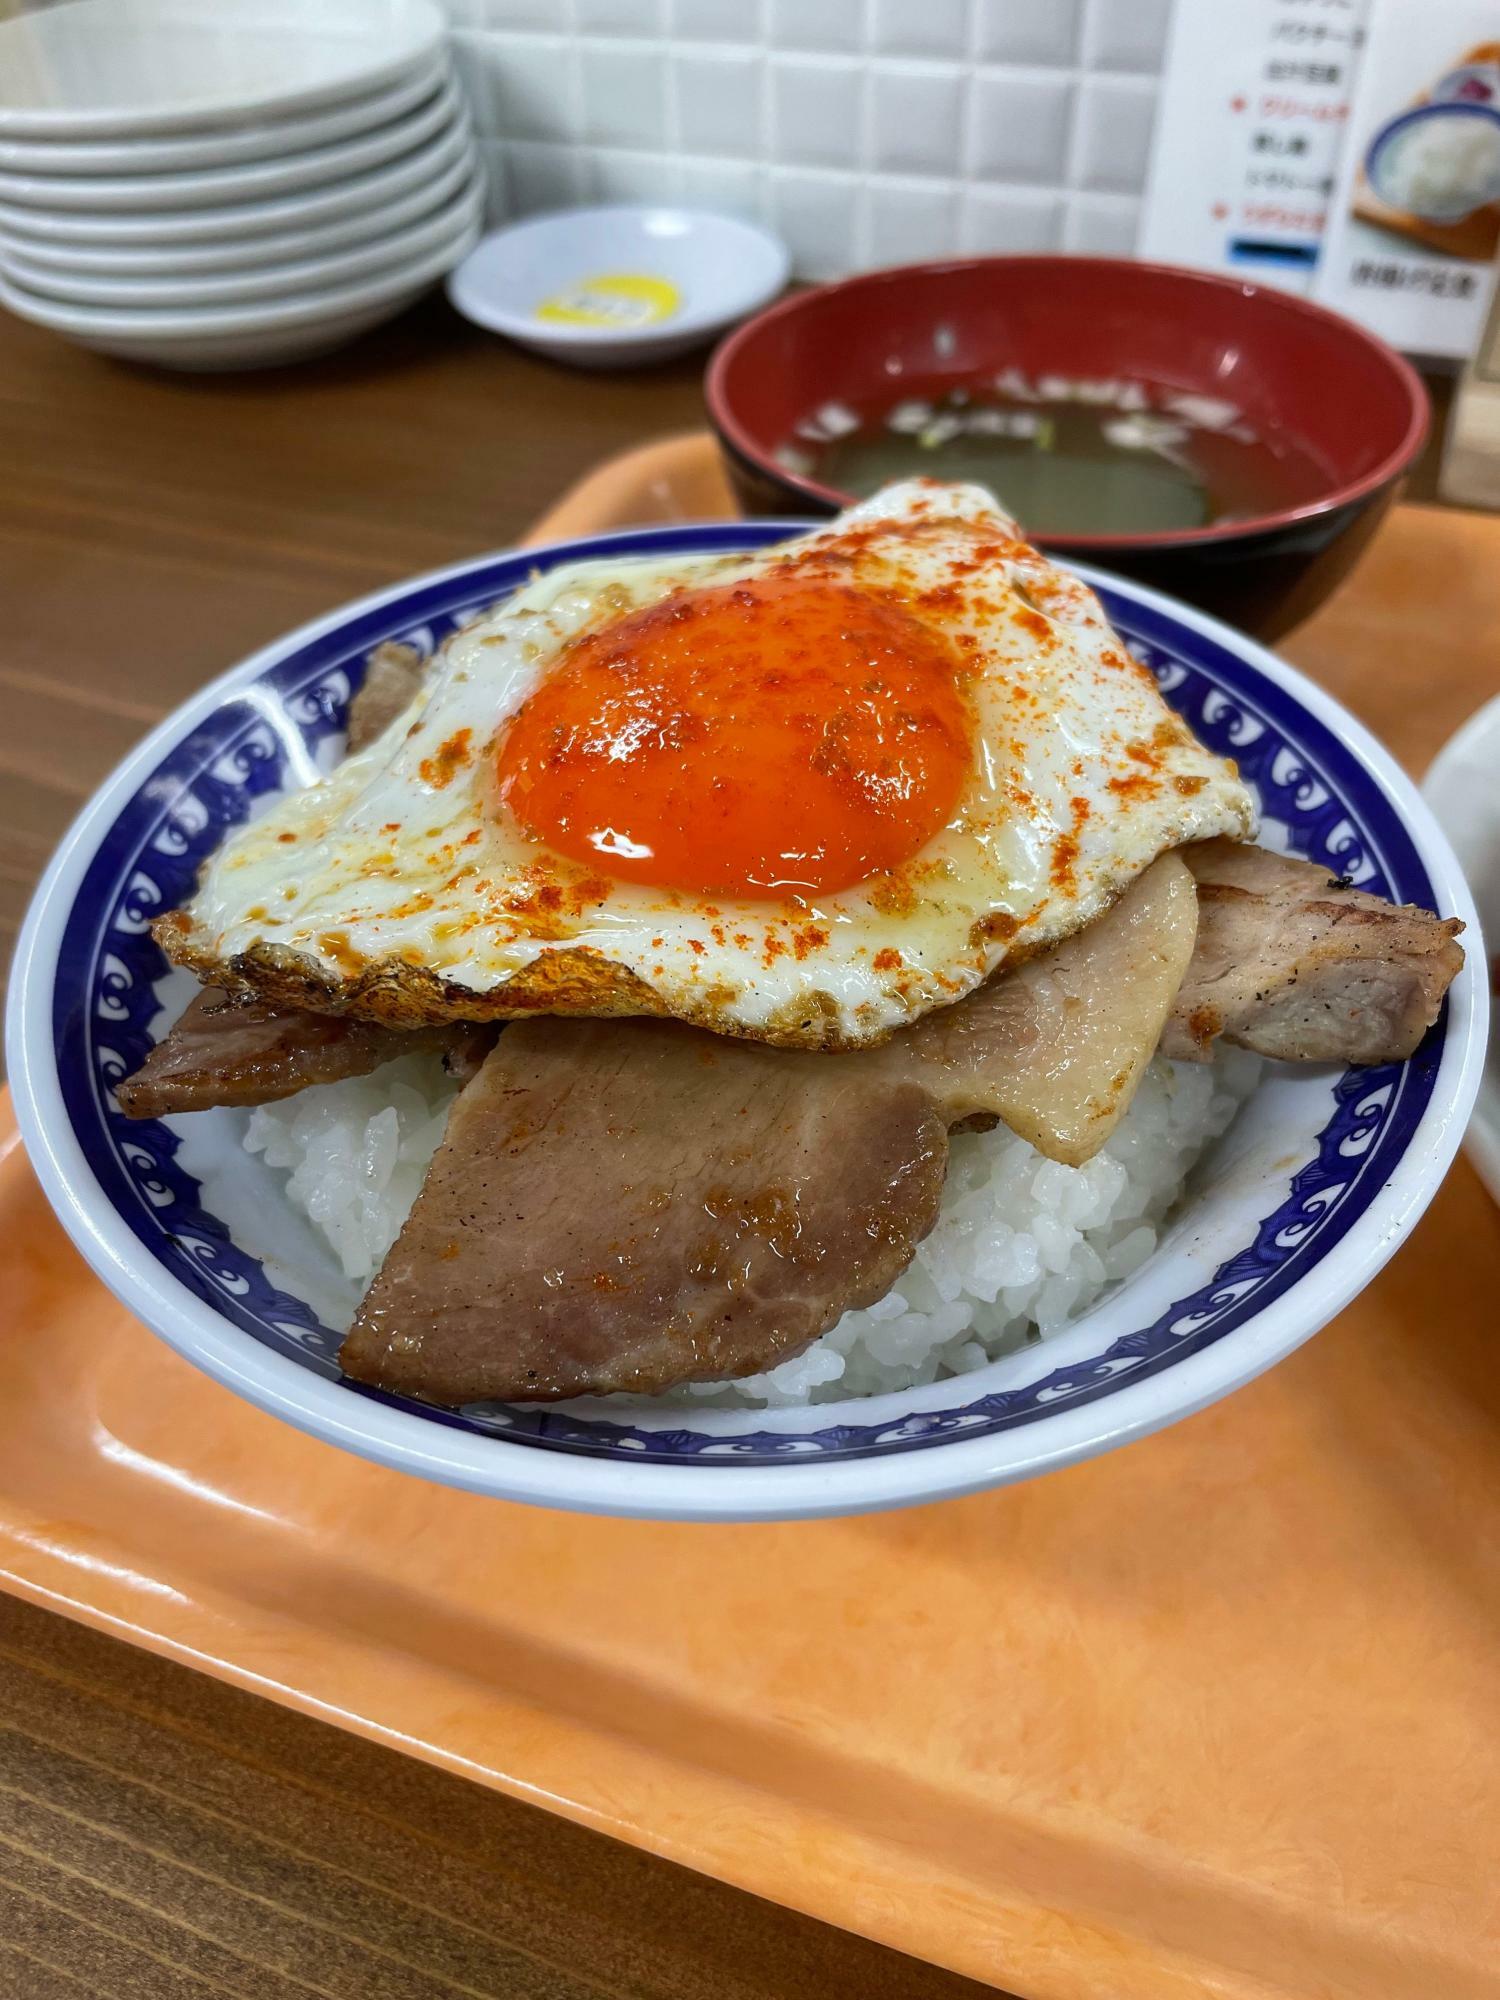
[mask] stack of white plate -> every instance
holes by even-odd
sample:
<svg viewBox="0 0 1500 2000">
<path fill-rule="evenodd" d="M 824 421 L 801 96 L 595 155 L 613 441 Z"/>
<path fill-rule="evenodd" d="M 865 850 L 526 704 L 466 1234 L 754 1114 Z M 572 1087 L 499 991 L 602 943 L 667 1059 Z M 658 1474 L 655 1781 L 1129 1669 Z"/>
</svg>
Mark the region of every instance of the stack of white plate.
<svg viewBox="0 0 1500 2000">
<path fill-rule="evenodd" d="M 398 312 L 466 256 L 479 234 L 482 198 L 474 141 L 445 53 L 443 19 L 431 0 L 66 0 L 64 4 L 0 23 L 0 298 L 13 312 L 107 353 L 194 370 L 265 365 L 323 352 Z"/>
</svg>

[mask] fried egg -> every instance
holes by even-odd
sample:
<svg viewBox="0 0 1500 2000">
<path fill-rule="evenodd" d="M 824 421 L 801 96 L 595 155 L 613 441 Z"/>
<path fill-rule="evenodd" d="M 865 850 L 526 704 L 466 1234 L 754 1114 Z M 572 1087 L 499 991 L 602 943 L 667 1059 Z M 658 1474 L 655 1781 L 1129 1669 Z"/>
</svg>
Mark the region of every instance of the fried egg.
<svg viewBox="0 0 1500 2000">
<path fill-rule="evenodd" d="M 1250 836 L 1255 812 L 1234 767 L 1199 744 L 1112 630 L 1094 593 L 1035 551 L 985 490 L 918 480 L 893 485 L 814 532 L 750 555 L 605 558 L 547 572 L 449 642 L 414 705 L 372 745 L 232 835 L 207 866 L 192 903 L 157 926 L 169 957 L 273 999 L 405 1024 L 530 1013 L 661 1013 L 786 1046 L 845 1047 L 872 1041 L 1086 924 L 1165 849 L 1212 835 Z"/>
</svg>

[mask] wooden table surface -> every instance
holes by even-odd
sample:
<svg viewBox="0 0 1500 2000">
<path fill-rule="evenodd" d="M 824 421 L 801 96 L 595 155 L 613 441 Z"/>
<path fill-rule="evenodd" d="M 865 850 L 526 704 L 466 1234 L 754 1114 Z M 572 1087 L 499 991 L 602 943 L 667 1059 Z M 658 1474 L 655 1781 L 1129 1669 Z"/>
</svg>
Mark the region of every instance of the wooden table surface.
<svg viewBox="0 0 1500 2000">
<path fill-rule="evenodd" d="M 0 1602 L 0 2000 L 213 1995 L 429 2000 L 448 1995 L 570 1996 L 956 1995 L 986 1990 L 773 1907 L 4 1598 Z M 610 452 L 702 421 L 697 360 L 630 377 L 569 375 L 473 332 L 436 301 L 329 361 L 245 378 L 168 377 L 112 364 L 0 315 L 0 691 L 0 964 L 49 848 L 104 773 L 147 726 L 228 663 L 342 600 L 423 569 L 508 544 L 565 486 Z M 1356 579 L 1283 649 L 1368 721 L 1415 770 L 1500 682 L 1500 520 L 1414 505 L 1395 516 Z"/>
</svg>

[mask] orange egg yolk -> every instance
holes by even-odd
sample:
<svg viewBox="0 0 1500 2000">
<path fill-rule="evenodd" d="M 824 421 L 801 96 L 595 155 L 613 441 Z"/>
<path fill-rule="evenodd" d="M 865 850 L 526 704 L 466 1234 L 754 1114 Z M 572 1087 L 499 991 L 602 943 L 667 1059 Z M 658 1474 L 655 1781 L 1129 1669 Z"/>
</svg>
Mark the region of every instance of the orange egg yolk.
<svg viewBox="0 0 1500 2000">
<path fill-rule="evenodd" d="M 951 816 L 972 764 L 969 719 L 949 644 L 897 602 L 821 576 L 774 574 L 731 584 L 684 590 L 574 641 L 506 727 L 497 750 L 501 797 L 530 837 L 567 856 L 625 879 L 690 891 L 754 899 L 847 888 L 910 860 Z"/>
</svg>

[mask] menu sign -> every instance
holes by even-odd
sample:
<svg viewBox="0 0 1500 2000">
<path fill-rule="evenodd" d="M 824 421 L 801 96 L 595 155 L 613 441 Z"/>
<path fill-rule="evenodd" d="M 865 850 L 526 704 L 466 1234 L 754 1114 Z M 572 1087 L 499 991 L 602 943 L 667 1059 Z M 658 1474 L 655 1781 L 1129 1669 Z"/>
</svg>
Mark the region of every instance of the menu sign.
<svg viewBox="0 0 1500 2000">
<path fill-rule="evenodd" d="M 1480 337 L 1494 280 L 1493 263 L 1500 240 L 1500 0 L 1428 0 L 1418 9 L 1397 0 L 1382 0 L 1374 11 L 1350 121 L 1350 133 L 1315 290 L 1317 298 L 1353 316 L 1408 352 L 1449 358 L 1469 356 Z"/>
<path fill-rule="evenodd" d="M 1251 276 L 1301 293 L 1311 290 L 1346 126 L 1366 4 L 1362 0 L 1176 0 L 1138 254 L 1146 258 Z"/>
</svg>

